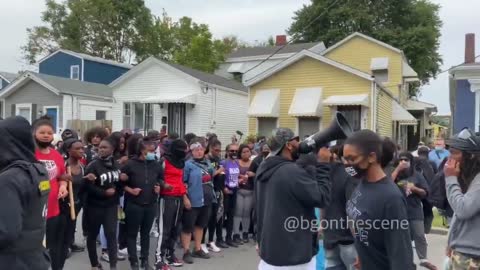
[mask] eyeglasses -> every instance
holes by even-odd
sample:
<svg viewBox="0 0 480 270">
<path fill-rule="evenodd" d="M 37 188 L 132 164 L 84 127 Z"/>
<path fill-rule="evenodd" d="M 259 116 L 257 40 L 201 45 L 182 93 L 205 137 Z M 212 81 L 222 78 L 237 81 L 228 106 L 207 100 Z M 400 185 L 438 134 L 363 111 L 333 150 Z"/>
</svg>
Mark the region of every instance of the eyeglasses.
<svg viewBox="0 0 480 270">
<path fill-rule="evenodd" d="M 475 135 L 468 129 L 466 128 L 464 129 L 456 136 L 460 139 L 466 140 L 470 141 L 473 145 L 478 146 L 474 139 L 473 138 Z"/>
</svg>

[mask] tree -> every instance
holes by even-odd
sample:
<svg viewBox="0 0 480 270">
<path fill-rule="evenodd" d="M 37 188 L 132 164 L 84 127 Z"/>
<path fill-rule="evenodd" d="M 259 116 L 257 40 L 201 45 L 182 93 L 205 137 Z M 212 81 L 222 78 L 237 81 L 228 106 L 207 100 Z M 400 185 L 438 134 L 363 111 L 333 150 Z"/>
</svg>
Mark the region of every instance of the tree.
<svg viewBox="0 0 480 270">
<path fill-rule="evenodd" d="M 410 65 L 416 70 L 422 83 L 428 83 L 430 78 L 434 78 L 440 71 L 442 60 L 438 52 L 439 46 L 440 30 L 442 23 L 438 14 L 439 6 L 427 0 L 369 0 L 339 1 L 332 6 L 335 0 L 312 0 L 311 4 L 305 5 L 299 10 L 295 12 L 294 21 L 288 30 L 289 34 L 299 39 L 295 42 L 308 42 L 323 41 L 327 47 L 332 45 L 354 32 L 360 32 L 378 39 L 402 50 L 410 61 Z M 414 96 L 418 94 L 418 87 L 413 87 L 410 91 L 410 95 Z M 324 12 L 330 5 L 332 8 Z M 310 24 L 312 20 L 316 21 Z"/>
</svg>

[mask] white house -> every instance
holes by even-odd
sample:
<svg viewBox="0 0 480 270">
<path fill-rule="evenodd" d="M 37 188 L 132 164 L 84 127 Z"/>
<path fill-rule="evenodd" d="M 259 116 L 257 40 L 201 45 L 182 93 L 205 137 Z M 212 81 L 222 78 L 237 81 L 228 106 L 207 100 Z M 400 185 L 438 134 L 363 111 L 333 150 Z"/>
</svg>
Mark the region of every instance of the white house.
<svg viewBox="0 0 480 270">
<path fill-rule="evenodd" d="M 323 42 L 302 43 L 286 45 L 286 35 L 278 35 L 276 38 L 276 42 L 275 46 L 251 47 L 239 48 L 228 55 L 228 56 L 224 63 L 220 64 L 218 68 L 214 73 L 228 79 L 235 79 L 243 82 L 241 83 L 246 84 L 259 74 L 273 67 L 292 56 L 304 50 L 308 50 L 315 53 L 322 53 L 326 48 Z"/>
<path fill-rule="evenodd" d="M 112 101 L 112 91 L 107 85 L 87 82 L 43 74 L 31 72 L 26 72 L 0 92 L 0 102 L 4 105 L 1 114 L 4 117 L 19 115 L 22 116 L 31 122 L 43 115 L 47 115 L 51 117 L 56 131 L 59 132 L 67 127 L 69 120 L 111 120 Z"/>
<path fill-rule="evenodd" d="M 175 132 L 181 136 L 191 132 L 203 137 L 208 132 L 216 133 L 223 144 L 229 143 L 231 137 L 238 130 L 246 134 L 247 126 L 248 91 L 241 83 L 215 75 L 206 73 L 176 64 L 165 62 L 154 57 L 150 57 L 114 81 L 110 85 L 113 92 L 114 103 L 112 112 L 113 130 L 120 130 L 124 128 L 129 128 L 136 131 L 149 130 L 164 130 L 169 133 Z"/>
</svg>

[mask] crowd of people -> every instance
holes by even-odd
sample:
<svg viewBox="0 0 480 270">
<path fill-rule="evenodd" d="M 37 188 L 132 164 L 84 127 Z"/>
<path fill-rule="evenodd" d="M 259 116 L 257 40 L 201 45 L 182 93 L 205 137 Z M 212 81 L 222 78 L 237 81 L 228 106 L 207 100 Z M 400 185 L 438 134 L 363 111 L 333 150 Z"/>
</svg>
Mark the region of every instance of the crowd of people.
<svg viewBox="0 0 480 270">
<path fill-rule="evenodd" d="M 347 138 L 308 154 L 299 154 L 300 138 L 289 129 L 278 128 L 271 138 L 247 139 L 243 145 L 234 140 L 223 148 L 215 134 L 200 136 L 190 133 L 183 137 L 151 131 L 146 135 L 134 134 L 128 129 L 111 133 L 108 129 L 97 127 L 86 131 L 82 140 L 75 130 L 67 129 L 57 136 L 49 118 L 43 117 L 30 124 L 20 116 L 0 121 L 0 148 L 0 184 L 4 192 L 0 199 L 0 263 L 13 269 L 28 270 L 63 269 L 72 252 L 87 252 L 92 269 L 104 269 L 99 260 L 107 262 L 111 269 L 117 269 L 117 261 L 128 259 L 131 269 L 168 269 L 210 258 L 210 253 L 237 247 L 249 242 L 255 243 L 261 260 L 258 269 L 310 270 L 315 269 L 415 269 L 412 241 L 422 268 L 437 269 L 428 259 L 426 234 L 431 230 L 434 206 L 445 215 L 450 228 L 447 253 L 451 261 L 450 269 L 480 269 L 480 242 L 478 238 L 480 203 L 480 136 L 466 129 L 446 142 L 441 139 L 436 140 L 434 150 L 422 144 L 413 153 L 401 151 L 395 143 L 368 130 L 357 131 Z M 286 221 L 292 217 L 312 223 L 316 220 L 335 221 L 320 224 L 337 224 L 315 230 L 311 227 L 286 228 Z M 397 227 L 359 226 L 370 221 L 397 222 Z M 149 265 L 151 236 L 156 242 L 155 265 Z M 76 227 L 84 236 L 86 246 L 75 242 Z M 100 260 L 97 252 L 98 241 L 102 249 Z M 81 213 L 81 224 L 76 222 Z M 181 252 L 174 250 L 181 245 Z"/>
</svg>

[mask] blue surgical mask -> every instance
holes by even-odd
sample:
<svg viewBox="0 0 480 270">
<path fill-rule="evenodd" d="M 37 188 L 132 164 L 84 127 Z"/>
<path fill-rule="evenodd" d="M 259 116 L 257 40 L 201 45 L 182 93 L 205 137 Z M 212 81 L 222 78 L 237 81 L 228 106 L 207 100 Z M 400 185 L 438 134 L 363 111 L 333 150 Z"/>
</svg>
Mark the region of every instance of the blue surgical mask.
<svg viewBox="0 0 480 270">
<path fill-rule="evenodd" d="M 152 161 L 156 159 L 156 157 L 155 153 L 153 153 L 149 152 L 148 154 L 147 152 L 146 159 L 148 161 Z"/>
<path fill-rule="evenodd" d="M 443 146 L 435 146 L 435 150 L 437 151 L 441 151 L 445 149 L 444 148 Z"/>
</svg>

